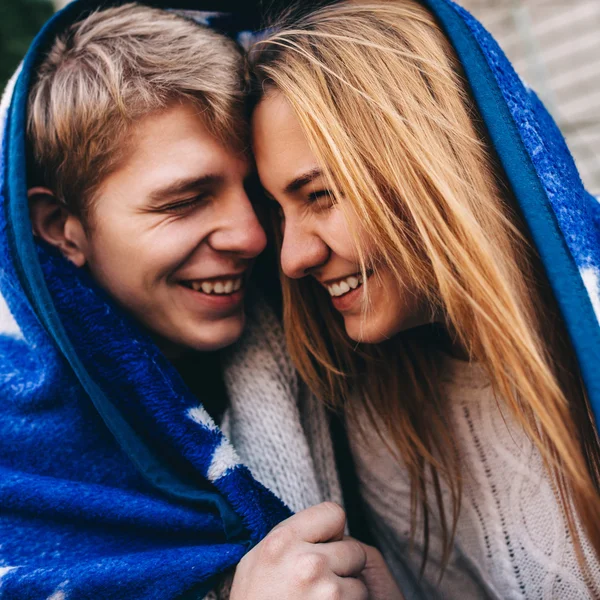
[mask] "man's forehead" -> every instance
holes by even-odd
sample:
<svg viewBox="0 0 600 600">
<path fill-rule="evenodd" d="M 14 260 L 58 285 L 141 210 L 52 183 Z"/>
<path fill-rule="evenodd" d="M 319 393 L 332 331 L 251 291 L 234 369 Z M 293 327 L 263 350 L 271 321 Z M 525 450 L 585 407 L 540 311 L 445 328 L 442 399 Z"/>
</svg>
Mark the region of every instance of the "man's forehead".
<svg viewBox="0 0 600 600">
<path fill-rule="evenodd" d="M 145 166 L 152 162 L 155 167 L 168 163 L 178 165 L 190 162 L 206 171 L 212 171 L 219 168 L 224 163 L 236 160 L 247 160 L 243 153 L 232 144 L 216 138 L 205 122 L 198 108 L 188 103 L 180 103 L 158 112 L 147 115 L 138 121 L 132 128 L 127 137 L 127 162 L 131 165 L 139 163 Z M 240 128 L 244 127 L 245 123 L 240 123 Z"/>
</svg>

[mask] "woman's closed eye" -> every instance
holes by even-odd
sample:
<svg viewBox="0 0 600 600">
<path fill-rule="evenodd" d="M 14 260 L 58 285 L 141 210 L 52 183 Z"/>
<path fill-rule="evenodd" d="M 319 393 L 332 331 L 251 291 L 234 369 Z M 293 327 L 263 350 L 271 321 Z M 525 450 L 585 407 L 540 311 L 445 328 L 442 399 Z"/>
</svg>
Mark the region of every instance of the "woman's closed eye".
<svg viewBox="0 0 600 600">
<path fill-rule="evenodd" d="M 311 203 L 315 203 L 319 209 L 323 209 L 324 210 L 333 206 L 336 202 L 335 196 L 331 190 L 327 189 L 319 189 L 308 194 L 308 199 Z"/>
</svg>

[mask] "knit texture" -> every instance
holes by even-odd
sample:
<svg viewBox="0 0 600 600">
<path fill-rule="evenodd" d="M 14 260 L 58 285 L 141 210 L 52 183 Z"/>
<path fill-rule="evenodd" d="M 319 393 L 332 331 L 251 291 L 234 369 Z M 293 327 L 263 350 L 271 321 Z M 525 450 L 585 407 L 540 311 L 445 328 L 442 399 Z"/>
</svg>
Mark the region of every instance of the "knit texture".
<svg viewBox="0 0 600 600">
<path fill-rule="evenodd" d="M 249 467 L 255 477 L 261 481 L 293 510 L 297 512 L 326 500 L 342 503 L 333 450 L 325 407 L 299 383 L 287 351 L 280 323 L 264 304 L 254 303 L 249 311 L 246 329 L 242 338 L 226 358 L 225 381 L 231 401 L 221 427 L 233 444 L 243 463 Z"/>
<path fill-rule="evenodd" d="M 298 380 L 285 346 L 285 342 L 280 323 L 264 303 L 252 303 L 248 312 L 246 329 L 242 338 L 227 355 L 225 361 L 225 381 L 231 401 L 220 427 L 235 447 L 239 456 L 255 477 L 274 492 L 296 512 L 325 501 L 343 503 L 325 407 Z M 233 574 L 229 573 L 222 583 L 207 596 L 206 600 L 227 600 Z"/>
<path fill-rule="evenodd" d="M 438 583 L 442 558 L 442 532 L 436 509 L 431 512 L 429 558 L 422 583 L 428 597 L 455 600 L 487 599 L 502 600 L 546 599 L 583 600 L 600 596 L 600 565 L 589 542 L 580 530 L 580 537 L 590 569 L 590 578 L 583 573 L 576 556 L 574 543 L 568 532 L 566 519 L 538 450 L 522 429 L 500 410 L 488 377 L 480 365 L 463 362 L 447 357 L 443 371 L 442 390 L 451 412 L 451 426 L 457 439 L 463 477 L 463 497 L 452 556 L 442 580 Z M 367 443 L 353 427 L 350 436 L 363 494 L 375 533 L 388 564 L 396 572 L 408 562 L 415 573 L 419 572 L 423 556 L 422 521 L 417 529 L 414 547 L 410 549 L 410 487 L 407 472 L 382 443 L 371 437 Z M 450 491 L 444 483 L 442 489 L 446 508 L 450 505 Z M 434 498 L 434 489 L 429 481 L 429 497 Z M 448 509 L 446 519 L 452 519 Z"/>
</svg>

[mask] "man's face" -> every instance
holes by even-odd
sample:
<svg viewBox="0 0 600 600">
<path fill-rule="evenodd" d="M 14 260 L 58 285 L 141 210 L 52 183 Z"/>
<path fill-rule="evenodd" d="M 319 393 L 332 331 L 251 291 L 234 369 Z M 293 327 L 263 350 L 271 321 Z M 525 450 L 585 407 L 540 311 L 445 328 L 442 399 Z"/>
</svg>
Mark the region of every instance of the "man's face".
<svg viewBox="0 0 600 600">
<path fill-rule="evenodd" d="M 231 344 L 240 336 L 244 325 L 243 298 L 252 260 L 265 248 L 266 238 L 244 188 L 250 167 L 247 159 L 228 149 L 210 135 L 198 114 L 198 109 L 183 102 L 157 114 L 149 115 L 136 124 L 128 141 L 132 150 L 124 164 L 104 181 L 91 211 L 91 227 L 85 243 L 86 262 L 96 280 L 123 306 L 157 337 L 163 349 L 187 347 L 199 350 L 215 350 Z"/>
</svg>

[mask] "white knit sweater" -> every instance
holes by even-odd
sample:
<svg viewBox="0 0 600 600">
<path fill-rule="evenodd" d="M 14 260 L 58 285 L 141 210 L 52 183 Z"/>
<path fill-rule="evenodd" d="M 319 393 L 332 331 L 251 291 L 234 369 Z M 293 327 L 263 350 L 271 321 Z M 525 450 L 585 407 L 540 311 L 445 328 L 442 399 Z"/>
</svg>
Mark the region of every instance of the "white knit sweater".
<svg viewBox="0 0 600 600">
<path fill-rule="evenodd" d="M 235 448 L 243 463 L 249 467 L 254 477 L 270 489 L 295 512 L 328 500 L 343 504 L 326 411 L 323 404 L 316 400 L 299 381 L 286 349 L 283 332 L 277 318 L 265 304 L 256 300 L 248 303 L 246 328 L 242 337 L 227 353 L 224 368 L 224 377 L 230 403 L 223 417 L 221 428 Z M 217 588 L 206 596 L 204 600 L 228 600 L 232 577 L 229 573 Z"/>
<path fill-rule="evenodd" d="M 511 599 L 584 599 L 600 597 L 600 566 L 594 558 L 590 543 L 582 536 L 584 551 L 590 561 L 591 581 L 586 581 L 577 561 L 573 543 L 569 536 L 565 519 L 554 493 L 550 478 L 543 466 L 540 455 L 523 431 L 500 412 L 488 378 L 480 366 L 448 358 L 443 377 L 443 389 L 452 407 L 452 425 L 459 441 L 464 481 L 462 507 L 458 523 L 453 554 L 445 575 L 438 586 L 441 551 L 441 533 L 438 519 L 431 524 L 430 562 L 425 572 L 423 583 L 429 597 L 466 600 L 478 598 Z M 375 532 L 386 560 L 393 571 L 401 558 L 409 561 L 416 573 L 420 568 L 422 547 L 417 544 L 411 553 L 408 549 L 410 522 L 410 490 L 407 475 L 381 443 L 366 443 L 356 430 L 350 430 L 350 438 L 364 497 Z"/>
</svg>

